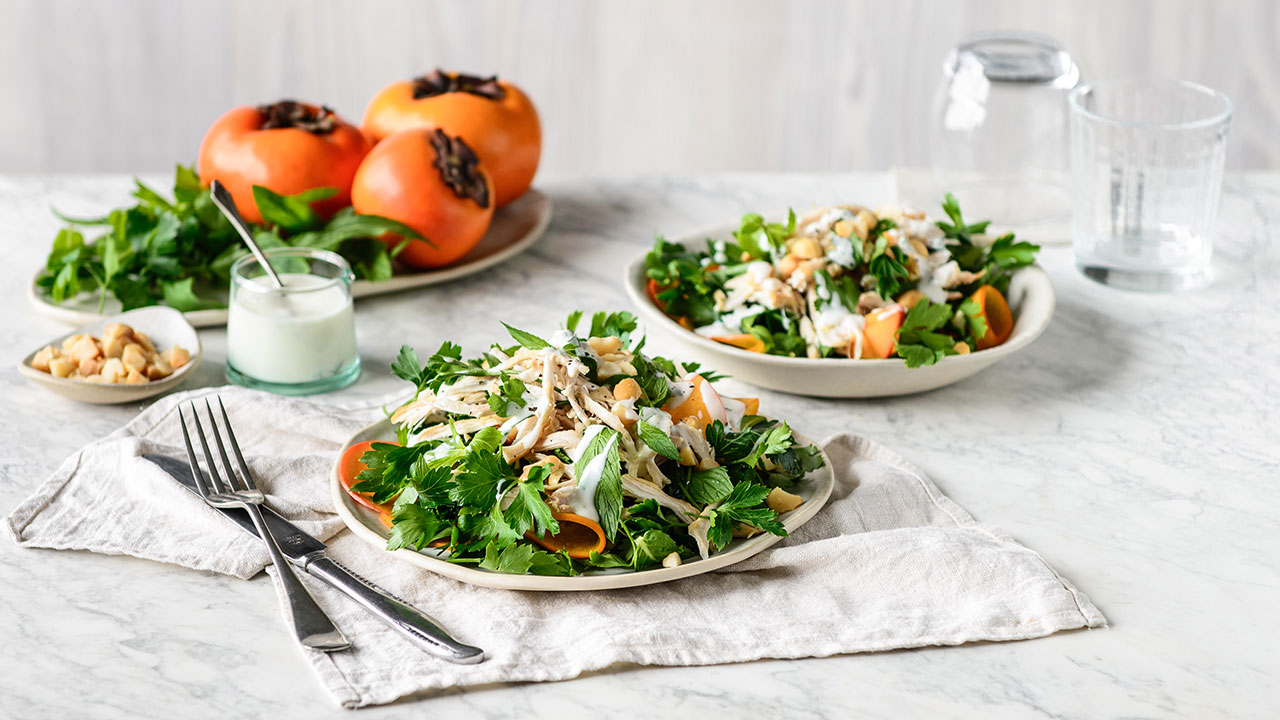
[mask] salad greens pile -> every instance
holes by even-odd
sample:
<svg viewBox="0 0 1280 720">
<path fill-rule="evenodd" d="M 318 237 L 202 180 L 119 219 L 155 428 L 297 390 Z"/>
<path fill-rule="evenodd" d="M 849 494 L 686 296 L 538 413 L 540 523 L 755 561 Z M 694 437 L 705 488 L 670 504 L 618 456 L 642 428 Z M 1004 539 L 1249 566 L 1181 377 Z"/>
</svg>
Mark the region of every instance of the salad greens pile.
<svg viewBox="0 0 1280 720">
<path fill-rule="evenodd" d="M 177 165 L 172 201 L 136 179 L 133 195 L 137 203 L 96 218 L 74 218 L 56 214 L 66 225 L 56 236 L 43 272 L 35 282 L 57 304 L 82 292 L 98 292 L 100 313 L 108 296 L 114 296 L 126 310 L 163 303 L 181 311 L 223 307 L 232 264 L 249 253 L 191 167 Z M 315 212 L 310 203 L 335 195 L 336 188 L 317 188 L 287 197 L 254 185 L 254 196 L 265 223 L 252 226 L 255 239 L 263 249 L 290 246 L 335 251 L 348 260 L 357 277 L 377 281 L 392 277 L 392 259 L 399 249 L 375 239 L 389 233 L 416 240 L 419 233 L 398 222 L 378 216 L 356 214 L 349 206 L 326 221 Z M 86 242 L 83 228 L 103 227 L 101 234 Z"/>
<path fill-rule="evenodd" d="M 758 214 L 744 214 L 732 240 L 707 239 L 705 249 L 691 249 L 658 236 L 646 259 L 650 298 L 661 310 L 697 333 L 755 351 L 790 357 L 865 357 L 863 338 L 870 314 L 897 305 L 906 313 L 892 337 L 892 352 L 910 367 L 933 364 L 946 356 L 977 349 L 989 331 L 984 307 L 973 297 L 976 290 L 987 285 L 1004 297 L 1014 270 L 1033 264 L 1039 245 L 1017 240 L 1012 232 L 990 239 L 986 234 L 990 221 L 967 223 L 954 196 L 947 194 L 941 206 L 948 220 L 928 223 L 922 213 L 909 216 L 895 208 L 880 215 L 851 206 L 822 209 L 820 217 L 799 225 L 793 210 L 785 223 L 770 223 Z"/>
<path fill-rule="evenodd" d="M 417 395 L 391 416 L 398 426 L 397 443 L 374 443 L 361 459 L 365 467 L 349 491 L 382 505 L 391 522 L 388 549 L 438 547 L 448 561 L 500 572 L 568 576 L 594 569 L 625 568 L 637 571 L 708 556 L 727 547 L 735 535 L 787 533 L 769 499 L 775 488 L 787 490 L 824 462 L 816 446 L 799 444 L 786 423 L 741 411 L 745 404 L 722 397 L 725 409 L 717 415 L 707 397 L 713 375 L 669 359 L 644 355 L 633 315 L 595 313 L 583 338 L 576 334 L 583 315 L 575 312 L 551 340 L 507 326 L 515 345 L 497 345 L 475 358 L 464 358 L 458 345 L 446 342 L 423 363 L 409 346 L 402 347 L 392 372 L 415 386 Z M 573 543 L 586 532 L 587 546 Z M 588 529 L 598 527 L 598 546 Z M 631 395 L 618 389 L 639 386 Z M 692 411 L 710 407 L 706 417 Z"/>
</svg>

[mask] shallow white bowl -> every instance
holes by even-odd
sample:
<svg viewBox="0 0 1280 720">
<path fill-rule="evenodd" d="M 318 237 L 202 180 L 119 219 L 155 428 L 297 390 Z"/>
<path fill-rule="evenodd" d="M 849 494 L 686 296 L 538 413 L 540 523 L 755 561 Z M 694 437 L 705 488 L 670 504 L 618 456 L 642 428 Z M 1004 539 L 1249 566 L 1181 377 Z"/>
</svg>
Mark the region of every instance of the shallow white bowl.
<svg viewBox="0 0 1280 720">
<path fill-rule="evenodd" d="M 388 556 L 454 579 L 483 587 L 532 591 L 577 591 L 614 589 L 655 584 L 684 578 L 716 570 L 756 555 L 783 538 L 767 533 L 750 538 L 736 539 L 723 550 L 704 560 L 691 561 L 672 568 L 661 567 L 637 572 L 626 569 L 593 570 L 571 577 L 520 575 L 491 571 L 468 565 L 449 563 L 445 550 L 426 548 L 420 551 L 401 549 L 388 552 Z M 375 512 L 353 500 L 338 480 L 340 460 L 335 462 L 330 478 L 331 495 L 337 513 L 356 536 L 378 548 L 386 548 L 389 531 Z M 795 509 L 778 517 L 790 534 L 815 515 L 827 501 L 834 487 L 834 476 L 829 458 L 823 453 L 824 465 L 796 483 L 792 491 L 801 496 L 803 503 Z M 337 456 L 339 460 L 348 447 L 364 441 L 395 442 L 396 432 L 389 420 L 383 419 L 361 430 L 349 439 Z M 795 432 L 796 441 L 807 445 L 813 442 Z"/>
<path fill-rule="evenodd" d="M 705 338 L 684 328 L 651 303 L 646 291 L 645 253 L 641 253 L 626 269 L 625 287 L 630 298 L 649 328 L 660 328 L 679 342 L 692 358 L 719 372 L 761 387 L 801 395 L 837 398 L 864 398 L 903 395 L 933 390 L 968 378 L 1027 346 L 1043 332 L 1052 318 L 1055 302 L 1053 287 L 1046 273 L 1037 266 L 1024 267 L 1012 276 L 1007 299 L 1014 317 L 1014 327 L 1010 338 L 1001 346 L 964 355 L 948 356 L 932 366 L 909 369 L 901 358 L 863 360 L 791 358 L 749 352 Z M 731 240 L 738 222 L 668 240 L 693 249 L 704 249 L 706 238 Z"/>
<path fill-rule="evenodd" d="M 113 404 L 133 402 L 154 396 L 176 387 L 195 371 L 202 359 L 202 349 L 198 333 L 180 312 L 169 307 L 154 306 L 137 309 L 110 317 L 104 318 L 42 344 L 21 360 L 17 368 L 20 374 L 51 391 L 74 400 L 95 404 Z M 191 360 L 168 377 L 138 385 L 116 384 L 99 384 L 57 377 L 30 367 L 36 353 L 47 345 L 59 347 L 64 339 L 84 332 L 100 338 L 104 333 L 106 326 L 117 322 L 124 323 L 148 336 L 160 352 L 177 344 L 191 353 Z"/>
</svg>

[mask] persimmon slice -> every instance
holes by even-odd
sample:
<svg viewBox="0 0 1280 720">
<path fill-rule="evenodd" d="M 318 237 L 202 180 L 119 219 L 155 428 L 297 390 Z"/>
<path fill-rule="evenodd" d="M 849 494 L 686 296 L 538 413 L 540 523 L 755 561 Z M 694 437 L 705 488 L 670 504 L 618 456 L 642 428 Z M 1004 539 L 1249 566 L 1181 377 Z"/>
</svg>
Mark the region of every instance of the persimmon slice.
<svg viewBox="0 0 1280 720">
<path fill-rule="evenodd" d="M 733 335 L 723 336 L 710 336 L 714 341 L 740 348 L 749 352 L 758 353 L 763 353 L 766 349 L 763 341 L 755 335 L 747 333 Z"/>
<path fill-rule="evenodd" d="M 605 533 L 598 523 L 588 518 L 572 513 L 552 513 L 561 530 L 555 535 L 536 536 L 532 531 L 526 532 L 526 537 L 541 546 L 553 552 L 566 551 L 570 557 L 578 559 L 587 559 L 592 552 L 603 552 L 606 545 Z"/>
<path fill-rule="evenodd" d="M 986 334 L 976 340 L 978 350 L 988 349 L 1004 343 L 1012 333 L 1013 327 L 1013 320 L 1011 311 L 1004 296 L 994 286 L 986 285 L 977 289 L 971 297 L 976 302 L 987 325 L 988 330 Z"/>
<path fill-rule="evenodd" d="M 357 482 L 356 477 L 368 467 L 360 461 L 361 456 L 372 448 L 375 441 L 365 441 L 351 446 L 342 454 L 338 469 L 338 478 L 340 483 L 349 496 L 358 503 L 384 516 L 382 520 L 390 526 L 390 515 L 392 506 L 390 502 L 381 504 L 373 502 L 369 493 L 356 492 L 351 489 Z"/>
</svg>

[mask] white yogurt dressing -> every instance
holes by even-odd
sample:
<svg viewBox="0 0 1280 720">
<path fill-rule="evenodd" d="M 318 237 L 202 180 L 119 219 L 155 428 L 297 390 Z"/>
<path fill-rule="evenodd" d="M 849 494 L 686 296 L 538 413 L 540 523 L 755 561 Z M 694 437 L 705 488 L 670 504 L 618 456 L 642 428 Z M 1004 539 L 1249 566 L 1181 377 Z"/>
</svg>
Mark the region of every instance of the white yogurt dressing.
<svg viewBox="0 0 1280 720">
<path fill-rule="evenodd" d="M 831 302 L 813 318 L 814 329 L 820 343 L 833 348 L 848 348 L 853 345 L 852 358 L 857 359 L 861 357 L 863 342 L 863 331 L 865 327 L 865 318 L 850 311 L 841 302 Z"/>
<path fill-rule="evenodd" d="M 830 237 L 833 247 L 827 252 L 826 257 L 832 262 L 847 268 L 852 268 L 856 266 L 852 239 L 843 237 L 836 234 L 832 233 Z"/>
<path fill-rule="evenodd" d="M 820 234 L 828 229 L 835 223 L 842 220 L 851 220 L 856 217 L 852 212 L 845 208 L 829 208 L 816 220 L 808 224 L 802 229 L 802 233 L 809 235 Z"/>
<path fill-rule="evenodd" d="M 730 397 L 722 397 L 721 400 L 726 416 L 726 425 L 733 431 L 738 431 L 745 416 L 746 412 L 746 404 L 738 399 Z"/>
<path fill-rule="evenodd" d="M 664 405 L 673 409 L 677 408 L 687 400 L 692 394 L 694 385 L 690 382 L 674 382 L 668 379 L 669 398 Z"/>
<path fill-rule="evenodd" d="M 347 368 L 357 358 L 352 302 L 345 288 L 330 279 L 308 274 L 284 273 L 279 276 L 286 287 L 300 292 L 282 293 L 262 284 L 262 292 L 244 286 L 238 289 L 228 311 L 227 336 L 227 361 L 239 372 L 255 379 L 273 383 L 292 384 L 316 381 L 333 376 Z M 244 285 L 259 285 L 258 279 Z"/>
<path fill-rule="evenodd" d="M 714 323 L 696 328 L 694 332 L 705 337 L 713 337 L 734 335 L 743 333 L 742 323 L 746 320 L 766 311 L 763 307 L 748 303 L 730 312 L 720 316 Z"/>
<path fill-rule="evenodd" d="M 569 499 L 568 505 L 574 514 L 599 522 L 599 516 L 595 506 L 595 493 L 607 463 L 608 456 L 618 439 L 617 435 L 612 436 L 601 451 L 579 470 L 577 464 L 594 438 L 608 427 L 603 425 L 590 425 L 584 432 L 581 440 L 570 454 L 573 461 L 570 471 L 576 481 L 576 491 Z"/>
</svg>

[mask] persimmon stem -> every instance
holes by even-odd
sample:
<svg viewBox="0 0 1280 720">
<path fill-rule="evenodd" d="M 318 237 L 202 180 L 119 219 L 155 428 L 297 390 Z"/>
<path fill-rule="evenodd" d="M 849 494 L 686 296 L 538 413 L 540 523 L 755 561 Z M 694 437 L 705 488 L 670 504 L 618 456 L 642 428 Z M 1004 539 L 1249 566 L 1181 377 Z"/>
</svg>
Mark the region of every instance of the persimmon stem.
<svg viewBox="0 0 1280 720">
<path fill-rule="evenodd" d="M 463 92 L 493 100 L 499 100 L 505 98 L 506 92 L 499 82 L 496 75 L 487 78 L 459 73 L 451 74 L 437 68 L 426 75 L 413 79 L 413 99 L 426 98 L 453 92 Z"/>
<path fill-rule="evenodd" d="M 438 128 L 432 133 L 431 144 L 435 154 L 433 165 L 439 171 L 441 178 L 459 198 L 470 198 L 482 208 L 489 208 L 490 198 L 488 185 L 484 176 L 479 170 L 479 161 L 474 152 L 461 137 L 451 137 Z"/>
<path fill-rule="evenodd" d="M 272 104 L 258 106 L 258 111 L 263 114 L 264 120 L 261 129 L 295 128 L 319 135 L 332 133 L 337 128 L 338 118 L 331 109 L 325 106 L 316 107 L 291 100 L 283 100 Z"/>
</svg>

